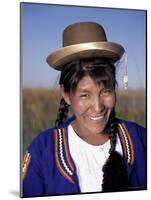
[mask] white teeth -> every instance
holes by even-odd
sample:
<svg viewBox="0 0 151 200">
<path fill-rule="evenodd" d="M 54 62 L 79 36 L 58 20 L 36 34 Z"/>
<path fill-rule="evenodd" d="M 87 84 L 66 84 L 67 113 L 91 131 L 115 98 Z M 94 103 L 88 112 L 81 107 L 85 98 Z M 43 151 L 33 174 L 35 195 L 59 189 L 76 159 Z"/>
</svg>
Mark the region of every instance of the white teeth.
<svg viewBox="0 0 151 200">
<path fill-rule="evenodd" d="M 95 117 L 90 117 L 90 119 L 96 121 L 101 119 L 105 116 L 101 115 L 103 116 Z"/>
</svg>

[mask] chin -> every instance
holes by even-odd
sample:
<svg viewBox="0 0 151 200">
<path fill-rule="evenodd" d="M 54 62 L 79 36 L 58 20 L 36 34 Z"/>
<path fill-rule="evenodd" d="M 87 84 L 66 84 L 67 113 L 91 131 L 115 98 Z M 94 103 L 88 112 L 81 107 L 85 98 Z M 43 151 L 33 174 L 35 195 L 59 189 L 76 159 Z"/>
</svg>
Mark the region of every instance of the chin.
<svg viewBox="0 0 151 200">
<path fill-rule="evenodd" d="M 102 125 L 104 126 L 90 126 L 88 127 L 87 125 L 86 130 L 87 130 L 92 134 L 98 134 L 102 133 L 105 129 L 106 125 Z"/>
<path fill-rule="evenodd" d="M 102 122 L 102 120 L 98 122 L 94 122 L 96 121 L 90 123 L 89 121 L 89 123 L 85 123 L 85 128 L 89 130 L 89 132 L 95 133 L 94 134 L 103 132 L 105 129 L 107 124 L 107 120 L 105 118 Z"/>
</svg>

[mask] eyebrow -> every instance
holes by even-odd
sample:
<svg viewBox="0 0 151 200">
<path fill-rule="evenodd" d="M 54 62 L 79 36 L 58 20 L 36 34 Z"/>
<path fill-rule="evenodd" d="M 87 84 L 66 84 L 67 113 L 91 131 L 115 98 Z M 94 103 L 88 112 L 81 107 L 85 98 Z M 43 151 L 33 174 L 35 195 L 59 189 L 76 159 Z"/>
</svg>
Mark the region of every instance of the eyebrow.
<svg viewBox="0 0 151 200">
<path fill-rule="evenodd" d="M 77 91 L 82 92 L 90 92 L 92 91 L 86 88 L 78 88 Z"/>
<path fill-rule="evenodd" d="M 91 90 L 86 88 L 78 88 L 77 90 L 78 92 L 87 93 L 91 93 Z M 99 92 L 100 92 L 105 89 L 108 89 L 104 87 L 102 88 L 101 88 Z"/>
</svg>

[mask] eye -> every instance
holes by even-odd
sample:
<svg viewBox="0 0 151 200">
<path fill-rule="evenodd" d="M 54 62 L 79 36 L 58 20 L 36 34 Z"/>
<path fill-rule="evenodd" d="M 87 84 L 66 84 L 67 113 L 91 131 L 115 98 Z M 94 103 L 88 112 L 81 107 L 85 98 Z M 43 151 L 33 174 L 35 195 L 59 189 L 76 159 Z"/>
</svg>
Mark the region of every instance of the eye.
<svg viewBox="0 0 151 200">
<path fill-rule="evenodd" d="M 103 95 L 108 96 L 106 95 L 110 95 L 114 92 L 110 89 L 104 89 L 102 93 Z"/>
<path fill-rule="evenodd" d="M 80 97 L 85 99 L 86 98 L 90 97 L 89 96 L 89 94 L 87 93 L 83 94 L 81 94 Z"/>
</svg>

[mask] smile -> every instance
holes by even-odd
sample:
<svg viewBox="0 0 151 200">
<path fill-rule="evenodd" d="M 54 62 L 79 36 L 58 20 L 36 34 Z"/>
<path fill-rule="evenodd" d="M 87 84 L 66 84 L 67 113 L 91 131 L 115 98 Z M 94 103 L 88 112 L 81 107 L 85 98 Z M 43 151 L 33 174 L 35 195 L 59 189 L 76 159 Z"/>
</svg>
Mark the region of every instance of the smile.
<svg viewBox="0 0 151 200">
<path fill-rule="evenodd" d="M 100 115 L 102 116 L 93 117 L 89 117 L 90 119 L 95 121 L 100 120 L 104 118 L 104 115 Z"/>
</svg>

